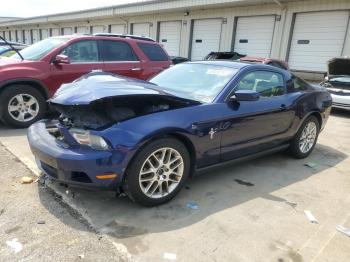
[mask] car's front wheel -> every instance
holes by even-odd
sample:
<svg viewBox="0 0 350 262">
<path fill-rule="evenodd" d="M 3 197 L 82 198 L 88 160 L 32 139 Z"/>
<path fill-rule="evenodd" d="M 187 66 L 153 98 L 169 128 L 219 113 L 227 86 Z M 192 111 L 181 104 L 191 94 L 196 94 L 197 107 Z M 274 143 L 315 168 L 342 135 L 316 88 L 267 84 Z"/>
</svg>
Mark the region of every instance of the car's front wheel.
<svg viewBox="0 0 350 262">
<path fill-rule="evenodd" d="M 0 116 L 3 122 L 7 125 L 17 128 L 22 128 L 30 126 L 33 123 L 41 118 L 45 112 L 46 108 L 46 103 L 44 98 L 42 94 L 36 89 L 30 86 L 22 85 L 13 85 L 15 86 L 10 86 L 0 93 Z"/>
<path fill-rule="evenodd" d="M 291 142 L 290 149 L 290 153 L 296 158 L 304 158 L 308 156 L 313 150 L 316 144 L 318 137 L 320 129 L 320 124 L 318 120 L 315 116 L 309 116 L 304 122 L 301 126 L 299 130 Z"/>
<path fill-rule="evenodd" d="M 139 152 L 130 165 L 127 171 L 127 175 L 125 183 L 126 191 L 130 198 L 142 205 L 147 206 L 153 206 L 162 204 L 173 198 L 180 190 L 183 186 L 190 172 L 190 159 L 189 154 L 185 146 L 179 141 L 173 138 L 162 138 L 151 143 L 146 146 Z"/>
</svg>

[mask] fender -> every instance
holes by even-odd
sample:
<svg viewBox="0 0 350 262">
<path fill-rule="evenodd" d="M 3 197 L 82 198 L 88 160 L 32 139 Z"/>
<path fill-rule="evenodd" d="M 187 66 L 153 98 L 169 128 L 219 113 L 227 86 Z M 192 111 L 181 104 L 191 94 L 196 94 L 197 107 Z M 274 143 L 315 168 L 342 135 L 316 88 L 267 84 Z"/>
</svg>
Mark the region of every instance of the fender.
<svg viewBox="0 0 350 262">
<path fill-rule="evenodd" d="M 320 127 L 321 131 L 322 129 L 323 123 L 322 116 L 321 112 L 316 110 L 311 112 L 310 112 L 305 115 L 304 115 L 302 119 L 301 118 L 295 133 L 297 133 L 301 126 L 308 117 L 314 114 L 317 114 L 318 116 L 318 120 L 321 120 Z"/>
<path fill-rule="evenodd" d="M 17 78 L 15 79 L 7 80 L 0 83 L 0 92 L 6 87 L 10 85 L 17 84 L 32 84 L 36 87 L 39 87 L 39 91 L 41 91 L 44 95 L 46 100 L 47 99 L 50 97 L 47 86 L 42 82 L 36 79 L 30 78 Z"/>
</svg>

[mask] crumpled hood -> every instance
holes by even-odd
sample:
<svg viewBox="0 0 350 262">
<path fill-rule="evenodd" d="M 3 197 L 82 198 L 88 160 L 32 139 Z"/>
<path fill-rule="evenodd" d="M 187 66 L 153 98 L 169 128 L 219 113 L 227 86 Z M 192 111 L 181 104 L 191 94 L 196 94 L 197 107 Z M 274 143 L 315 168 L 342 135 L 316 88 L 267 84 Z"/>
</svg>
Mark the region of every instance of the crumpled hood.
<svg viewBox="0 0 350 262">
<path fill-rule="evenodd" d="M 50 103 L 65 105 L 87 105 L 94 101 L 110 97 L 137 95 L 160 95 L 171 96 L 171 95 L 156 89 L 157 86 L 149 82 L 125 77 L 103 72 L 93 72 L 83 76 L 71 83 L 62 85 L 55 94 L 52 99 L 49 100 Z"/>
</svg>

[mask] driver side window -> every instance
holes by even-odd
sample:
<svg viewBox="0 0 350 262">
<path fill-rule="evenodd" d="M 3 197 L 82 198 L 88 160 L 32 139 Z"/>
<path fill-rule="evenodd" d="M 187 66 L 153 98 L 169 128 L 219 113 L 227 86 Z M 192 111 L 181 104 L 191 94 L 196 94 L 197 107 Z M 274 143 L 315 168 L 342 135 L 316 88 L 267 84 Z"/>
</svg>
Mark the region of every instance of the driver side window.
<svg viewBox="0 0 350 262">
<path fill-rule="evenodd" d="M 71 63 L 80 63 L 91 62 L 95 62 L 99 61 L 98 54 L 98 50 L 97 43 L 98 42 L 89 40 L 87 41 L 82 41 L 76 42 L 70 45 L 64 49 L 60 54 L 65 55 L 69 57 L 71 61 Z"/>
<path fill-rule="evenodd" d="M 285 92 L 283 77 L 281 74 L 275 72 L 263 71 L 253 71 L 255 72 L 248 73 L 238 84 L 235 89 L 235 91 L 240 90 L 252 90 L 258 92 L 262 97 L 266 97 L 279 96 L 284 94 Z"/>
</svg>

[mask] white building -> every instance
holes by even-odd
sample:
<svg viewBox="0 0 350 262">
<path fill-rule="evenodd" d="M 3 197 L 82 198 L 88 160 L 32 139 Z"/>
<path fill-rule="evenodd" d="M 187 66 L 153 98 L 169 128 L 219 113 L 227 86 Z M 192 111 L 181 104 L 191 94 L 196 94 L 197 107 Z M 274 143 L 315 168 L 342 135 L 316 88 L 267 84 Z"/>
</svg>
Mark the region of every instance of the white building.
<svg viewBox="0 0 350 262">
<path fill-rule="evenodd" d="M 143 2 L 88 10 L 0 22 L 0 34 L 9 40 L 22 42 L 30 44 L 50 36 L 78 33 L 97 33 L 101 32 L 120 33 L 126 33 L 151 37 L 162 43 L 170 55 L 177 55 L 191 58 L 193 60 L 201 59 L 211 51 L 228 51 L 233 50 L 247 55 L 277 58 L 288 61 L 293 71 L 318 73 L 326 71 L 326 61 L 333 57 L 350 55 L 350 29 L 349 25 L 350 11 L 350 0 L 197 0 L 152 0 Z"/>
</svg>

